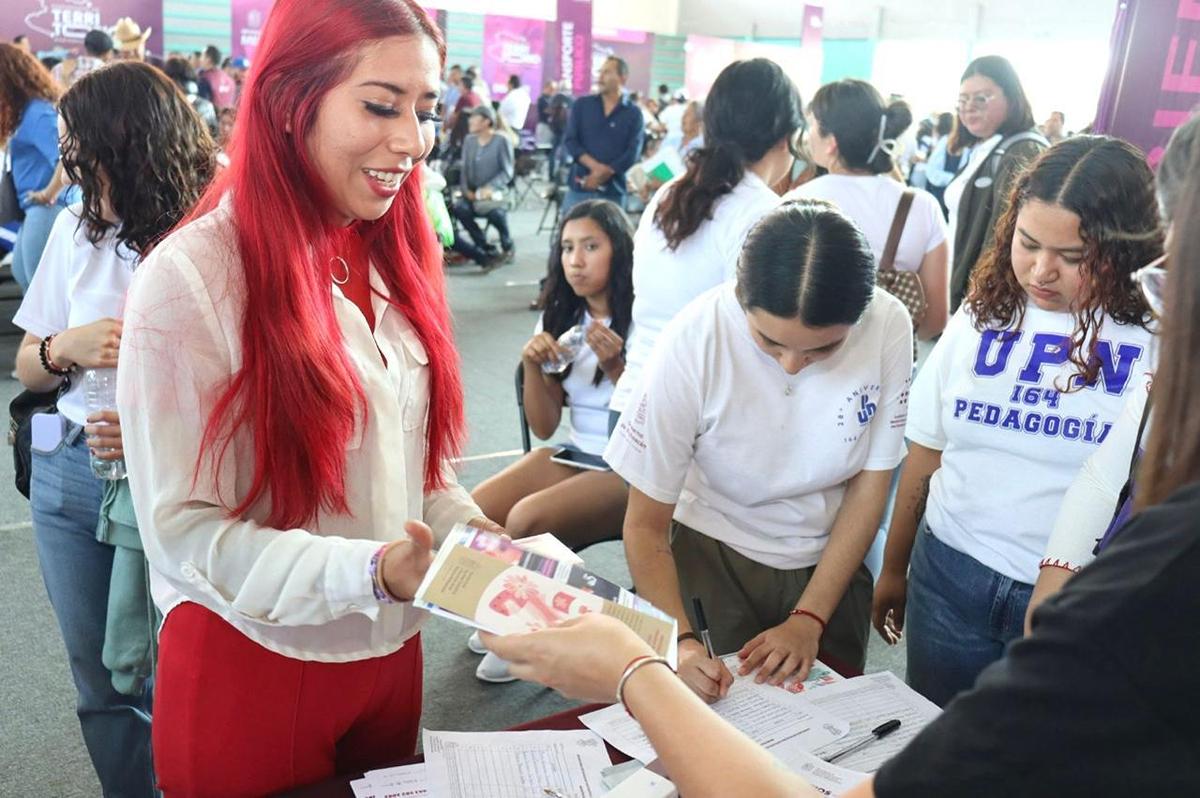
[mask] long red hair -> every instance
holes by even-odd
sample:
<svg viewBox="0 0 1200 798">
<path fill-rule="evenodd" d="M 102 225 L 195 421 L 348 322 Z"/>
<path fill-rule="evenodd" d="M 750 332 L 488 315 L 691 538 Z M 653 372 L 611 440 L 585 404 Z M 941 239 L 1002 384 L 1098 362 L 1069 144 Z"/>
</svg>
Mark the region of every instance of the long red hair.
<svg viewBox="0 0 1200 798">
<path fill-rule="evenodd" d="M 269 525 L 286 529 L 308 522 L 319 512 L 346 512 L 346 444 L 354 433 L 356 409 L 365 423 L 367 401 L 356 372 L 347 356 L 333 306 L 329 263 L 345 233 L 327 222 L 328 194 L 305 147 L 323 97 L 352 72 L 358 50 L 366 43 L 392 36 L 427 36 L 436 46 L 444 66 L 445 41 L 423 10 L 411 0 L 279 0 L 270 13 L 243 93 L 229 151 L 230 165 L 195 207 L 190 219 L 208 213 L 229 192 L 245 281 L 245 313 L 241 323 L 242 364 L 214 408 L 206 426 L 196 478 L 206 457 L 216 469 L 238 430 L 252 433 L 255 459 L 252 484 L 230 512 L 239 517 L 266 494 L 270 500 Z M 420 184 L 415 175 L 404 184 L 388 212 L 378 220 L 354 225 L 395 306 L 412 325 L 429 355 L 430 391 L 424 483 L 428 491 L 444 486 L 443 463 L 461 450 L 464 428 L 462 387 L 442 274 L 441 253 L 425 211 Z"/>
</svg>

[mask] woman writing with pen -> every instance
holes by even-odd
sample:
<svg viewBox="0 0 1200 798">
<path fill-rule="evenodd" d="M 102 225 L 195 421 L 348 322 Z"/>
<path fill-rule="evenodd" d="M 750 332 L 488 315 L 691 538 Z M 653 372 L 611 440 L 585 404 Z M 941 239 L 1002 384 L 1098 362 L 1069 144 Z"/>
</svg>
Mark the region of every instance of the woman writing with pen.
<svg viewBox="0 0 1200 798">
<path fill-rule="evenodd" d="M 1200 372 L 1194 353 L 1200 344 L 1200 267 L 1200 182 L 1193 181 L 1180 198 L 1170 249 L 1165 291 L 1151 278 L 1141 282 L 1164 306 L 1162 348 L 1155 380 L 1154 422 L 1137 477 L 1134 517 L 1116 540 L 1034 614 L 1032 634 L 1010 645 L 1004 658 L 988 667 L 970 691 L 963 694 L 869 780 L 844 794 L 848 798 L 1060 796 L 1200 795 L 1200 729 L 1193 716 L 1200 703 L 1200 628 L 1189 620 L 1200 614 L 1200 591 L 1195 590 L 1195 576 L 1200 570 L 1200 419 L 1194 411 Z M 614 619 L 592 616 L 536 633 L 485 638 L 486 644 L 510 662 L 513 675 L 547 684 L 570 696 L 587 700 L 621 700 L 642 726 L 682 796 L 815 796 L 815 792 L 758 746 L 706 708 L 636 635 Z M 1200 174 L 1200 150 L 1194 147 L 1189 174 Z"/>
<path fill-rule="evenodd" d="M 623 533 L 628 561 L 639 593 L 680 621 L 680 673 L 689 686 L 709 702 L 725 694 L 734 677 L 699 641 L 691 597 L 703 600 L 716 654 L 741 653 L 743 672 L 777 685 L 792 677 L 802 681 L 820 649 L 852 668 L 864 665 L 872 587 L 863 560 L 883 511 L 891 470 L 900 462 L 911 356 L 911 325 L 900 301 L 874 289 L 875 263 L 869 244 L 850 220 L 822 201 L 800 201 L 771 210 L 749 233 L 737 264 L 737 280 L 701 295 L 663 331 L 640 385 L 627 405 L 605 452 L 606 460 L 631 487 Z"/>
</svg>

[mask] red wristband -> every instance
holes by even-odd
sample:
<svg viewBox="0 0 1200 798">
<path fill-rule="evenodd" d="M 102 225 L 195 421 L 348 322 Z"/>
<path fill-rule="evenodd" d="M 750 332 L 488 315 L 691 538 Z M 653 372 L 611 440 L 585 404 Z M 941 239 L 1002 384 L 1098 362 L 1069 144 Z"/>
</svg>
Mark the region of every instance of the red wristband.
<svg viewBox="0 0 1200 798">
<path fill-rule="evenodd" d="M 827 626 L 826 621 L 816 614 L 808 610 L 802 609 L 793 609 L 789 614 L 789 616 L 806 616 L 815 620 L 821 627 L 822 634 L 824 634 Z"/>
</svg>

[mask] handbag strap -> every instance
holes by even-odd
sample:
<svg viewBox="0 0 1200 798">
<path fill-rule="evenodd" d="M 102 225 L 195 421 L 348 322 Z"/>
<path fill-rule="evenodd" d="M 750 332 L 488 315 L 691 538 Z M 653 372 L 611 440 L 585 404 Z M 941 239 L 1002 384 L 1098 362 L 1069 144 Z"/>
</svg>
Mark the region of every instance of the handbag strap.
<svg viewBox="0 0 1200 798">
<path fill-rule="evenodd" d="M 893 219 L 879 267 L 880 271 L 894 271 L 894 262 L 900 239 L 916 192 L 910 188 L 905 190 L 902 194 Z"/>
</svg>

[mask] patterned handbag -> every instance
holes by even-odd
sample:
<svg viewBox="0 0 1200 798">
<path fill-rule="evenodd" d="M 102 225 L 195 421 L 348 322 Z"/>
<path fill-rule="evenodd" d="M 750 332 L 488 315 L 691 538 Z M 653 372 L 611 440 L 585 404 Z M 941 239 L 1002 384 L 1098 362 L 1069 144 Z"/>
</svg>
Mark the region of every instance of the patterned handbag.
<svg viewBox="0 0 1200 798">
<path fill-rule="evenodd" d="M 900 271 L 895 269 L 894 262 L 899 243 L 915 194 L 914 189 L 908 188 L 902 195 L 894 216 L 877 274 L 877 284 L 902 302 L 909 312 L 912 319 L 914 332 L 926 314 L 928 305 L 923 287 L 917 274 L 912 271 Z"/>
</svg>

